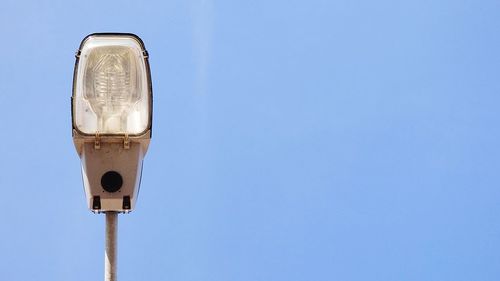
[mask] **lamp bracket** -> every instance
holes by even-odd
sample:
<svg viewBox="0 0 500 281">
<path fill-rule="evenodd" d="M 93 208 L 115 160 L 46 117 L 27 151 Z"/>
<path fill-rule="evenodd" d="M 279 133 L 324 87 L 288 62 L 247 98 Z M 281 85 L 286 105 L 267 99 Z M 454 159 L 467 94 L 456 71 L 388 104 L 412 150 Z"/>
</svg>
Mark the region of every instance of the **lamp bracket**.
<svg viewBox="0 0 500 281">
<path fill-rule="evenodd" d="M 129 135 L 127 134 L 125 134 L 123 142 L 124 148 L 125 149 L 130 149 L 130 142 Z"/>
<path fill-rule="evenodd" d="M 100 149 L 101 147 L 101 141 L 99 132 L 96 132 L 95 137 L 94 148 L 96 149 Z"/>
</svg>

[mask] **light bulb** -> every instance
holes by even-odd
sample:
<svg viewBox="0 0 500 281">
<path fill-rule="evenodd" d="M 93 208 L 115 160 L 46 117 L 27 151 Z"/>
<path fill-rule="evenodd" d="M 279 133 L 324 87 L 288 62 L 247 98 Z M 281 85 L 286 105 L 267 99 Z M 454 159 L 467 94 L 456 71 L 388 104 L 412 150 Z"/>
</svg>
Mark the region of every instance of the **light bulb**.
<svg viewBox="0 0 500 281">
<path fill-rule="evenodd" d="M 127 132 L 127 117 L 133 107 L 141 98 L 137 86 L 140 82 L 140 77 L 136 75 L 136 68 L 135 61 L 126 48 L 122 47 L 101 47 L 90 55 L 88 64 L 85 72 L 89 73 L 86 77 L 84 88 L 84 98 L 89 101 L 91 107 L 98 117 L 97 130 L 101 132 L 112 131 Z"/>
</svg>

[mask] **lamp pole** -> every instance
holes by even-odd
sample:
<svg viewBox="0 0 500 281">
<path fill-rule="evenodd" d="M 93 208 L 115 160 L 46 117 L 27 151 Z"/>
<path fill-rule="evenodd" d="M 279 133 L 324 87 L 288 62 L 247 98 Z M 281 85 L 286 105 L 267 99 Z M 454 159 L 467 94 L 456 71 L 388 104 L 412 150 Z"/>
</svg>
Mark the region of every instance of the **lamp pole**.
<svg viewBox="0 0 500 281">
<path fill-rule="evenodd" d="M 105 242 L 105 281 L 117 281 L 117 262 L 116 264 L 117 256 L 117 236 L 118 216 L 118 212 L 109 211 L 105 213 L 106 219 Z"/>
</svg>

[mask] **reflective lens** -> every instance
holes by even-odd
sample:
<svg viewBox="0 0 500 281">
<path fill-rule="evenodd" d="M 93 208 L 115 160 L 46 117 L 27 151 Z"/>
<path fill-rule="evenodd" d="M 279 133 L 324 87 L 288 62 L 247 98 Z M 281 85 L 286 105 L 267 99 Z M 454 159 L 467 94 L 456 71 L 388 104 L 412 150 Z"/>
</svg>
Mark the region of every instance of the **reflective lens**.
<svg viewBox="0 0 500 281">
<path fill-rule="evenodd" d="M 150 105 L 150 98 L 148 74 L 141 44 L 135 37 L 128 35 L 92 35 L 85 40 L 82 47 L 76 73 L 74 100 L 74 121 L 76 126 L 81 132 L 89 134 L 139 134 L 147 130 L 149 125 Z"/>
</svg>

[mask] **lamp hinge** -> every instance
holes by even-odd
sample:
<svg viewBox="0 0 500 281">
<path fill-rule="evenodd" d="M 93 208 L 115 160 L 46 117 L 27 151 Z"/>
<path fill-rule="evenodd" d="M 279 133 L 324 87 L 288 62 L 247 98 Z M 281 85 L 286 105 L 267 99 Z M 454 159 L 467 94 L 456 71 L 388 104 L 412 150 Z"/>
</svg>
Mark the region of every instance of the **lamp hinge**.
<svg viewBox="0 0 500 281">
<path fill-rule="evenodd" d="M 96 149 L 100 149 L 101 147 L 101 142 L 99 132 L 96 132 L 95 136 L 95 140 L 94 147 Z"/>
<path fill-rule="evenodd" d="M 130 140 L 128 134 L 125 134 L 123 143 L 124 147 L 124 149 L 130 149 Z"/>
</svg>

